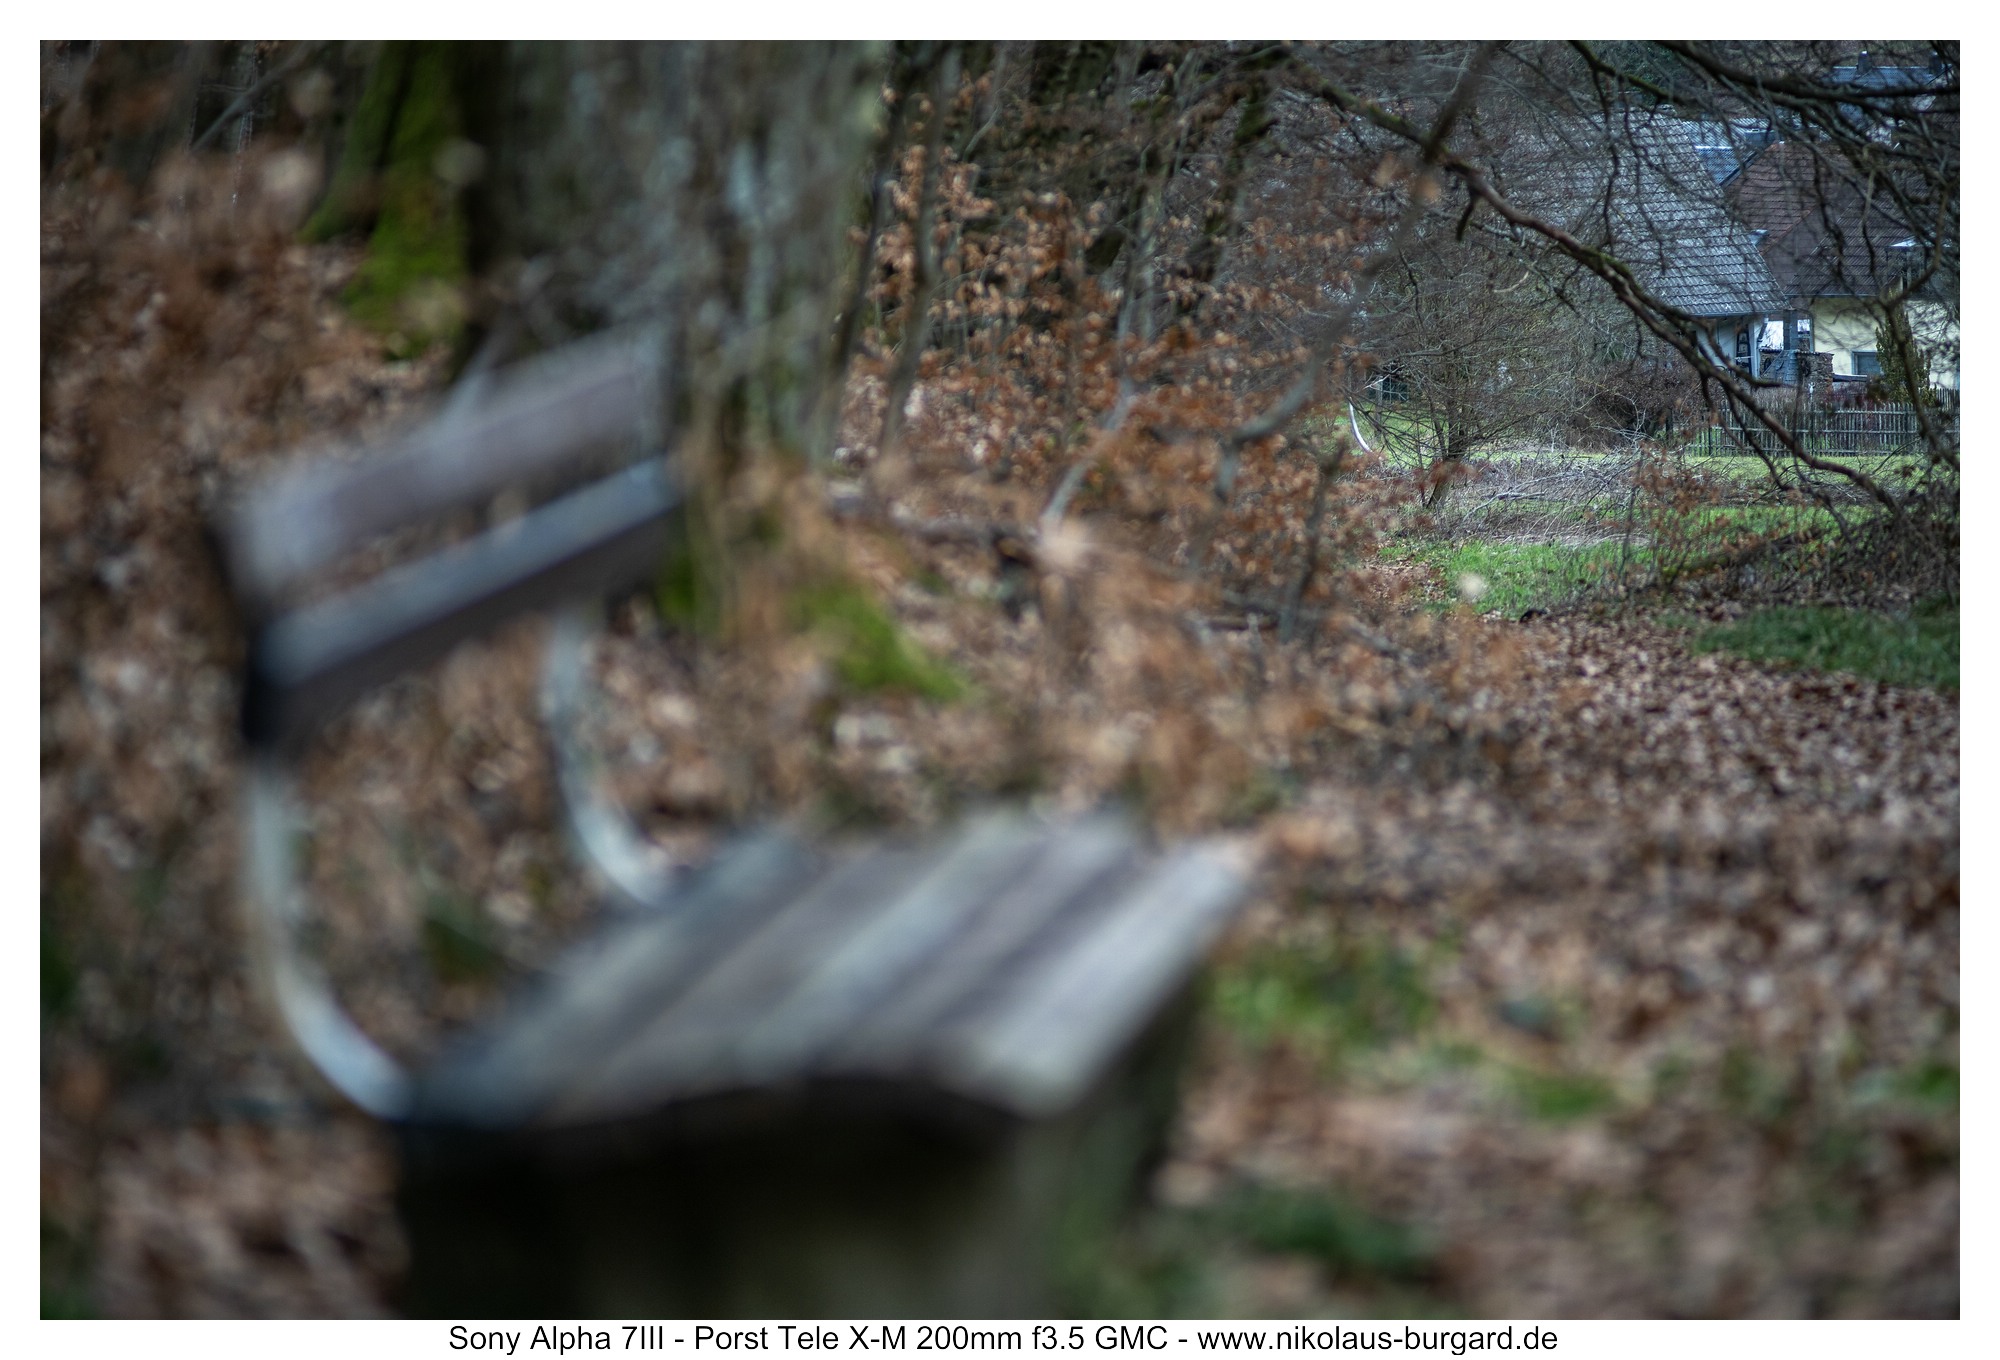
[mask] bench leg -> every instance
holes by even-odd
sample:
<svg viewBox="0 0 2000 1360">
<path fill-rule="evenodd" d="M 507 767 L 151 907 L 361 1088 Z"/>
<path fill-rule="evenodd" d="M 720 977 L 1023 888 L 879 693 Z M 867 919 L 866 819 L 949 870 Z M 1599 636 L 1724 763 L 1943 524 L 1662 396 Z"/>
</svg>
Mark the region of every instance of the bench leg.
<svg viewBox="0 0 2000 1360">
<path fill-rule="evenodd" d="M 422 1129 L 407 1130 L 401 1206 L 413 1253 L 406 1310 L 420 1317 L 993 1317 L 1057 1315 L 1070 1310 L 1103 1242 L 1163 1150 L 1193 1010 L 1185 997 L 1163 1015 L 1093 1098 L 1060 1118 L 1028 1125 L 915 1098 L 909 1090 L 850 1088 L 719 1101 L 679 1109 L 652 1123 L 549 1139 Z"/>
</svg>

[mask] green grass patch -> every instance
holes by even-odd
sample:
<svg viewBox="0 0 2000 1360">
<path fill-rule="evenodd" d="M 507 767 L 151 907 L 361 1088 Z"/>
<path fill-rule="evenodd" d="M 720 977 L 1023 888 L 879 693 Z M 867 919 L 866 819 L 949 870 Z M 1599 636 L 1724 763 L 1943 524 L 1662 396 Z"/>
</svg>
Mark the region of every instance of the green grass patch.
<svg viewBox="0 0 2000 1360">
<path fill-rule="evenodd" d="M 1823 507 L 1815 505 L 1753 505 L 1704 507 L 1687 514 L 1691 533 L 1744 538 L 1755 536 L 1764 537 L 1796 532 L 1832 529 L 1835 521 Z"/>
<path fill-rule="evenodd" d="M 1933 1062 L 1925 1064 L 1903 1074 L 1897 1085 L 1900 1094 L 1919 1103 L 1944 1108 L 1958 1107 L 1960 1096 L 1959 1068 L 1953 1063 Z"/>
<path fill-rule="evenodd" d="M 59 1018 L 67 1017 L 74 1009 L 79 989 L 79 970 L 56 927 L 45 915 L 42 922 L 40 949 L 41 1005 L 44 1016 Z"/>
<path fill-rule="evenodd" d="M 971 686 L 950 667 L 929 655 L 900 629 L 896 622 L 866 590 L 851 581 L 831 581 L 797 592 L 788 603 L 793 627 L 819 635 L 828 646 L 838 680 L 850 694 L 904 693 L 946 703 L 968 696 Z M 723 625 L 719 594 L 700 555 L 684 545 L 667 556 L 656 584 L 655 599 L 663 621 L 705 637 L 720 636 Z M 933 573 L 919 584 L 932 593 L 949 594 L 949 583 Z"/>
<path fill-rule="evenodd" d="M 1423 461 L 1427 450 L 1437 445 L 1436 430 L 1409 414 L 1390 408 L 1375 408 L 1371 422 L 1369 409 L 1359 407 L 1357 411 L 1363 435 L 1379 454 L 1394 464 L 1415 464 Z M 1338 420 L 1341 425 L 1347 424 L 1344 410 Z"/>
<path fill-rule="evenodd" d="M 1231 792 L 1221 815 L 1224 825 L 1235 827 L 1248 825 L 1288 804 L 1297 793 L 1297 779 L 1264 766 L 1252 770 L 1245 780 Z"/>
<path fill-rule="evenodd" d="M 1764 482 L 1769 480 L 1769 471 L 1762 459 L 1748 453 L 1703 452 L 1693 446 L 1674 451 L 1670 454 L 1689 466 L 1723 474 L 1740 481 Z M 1829 453 L 1816 446 L 1807 449 L 1823 462 L 1872 474 L 1894 472 L 1900 465 L 1914 461 L 1910 456 L 1879 453 Z M 1775 460 L 1782 470 L 1794 465 L 1788 454 L 1779 454 Z"/>
<path fill-rule="evenodd" d="M 1783 1122 L 1796 1111 L 1800 1098 L 1794 1074 L 1761 1058 L 1752 1050 L 1739 1044 L 1730 1046 L 1716 1074 L 1715 1088 L 1722 1108 L 1732 1116 L 1761 1127 L 1773 1127 Z"/>
<path fill-rule="evenodd" d="M 1640 520 L 1630 541 L 1615 536 L 1585 543 L 1496 542 L 1474 537 L 1419 547 L 1412 555 L 1438 572 L 1446 595 L 1432 607 L 1447 608 L 1459 598 L 1460 582 L 1474 576 L 1485 585 L 1473 608 L 1514 617 L 1532 607 L 1550 607 L 1623 581 L 1637 587 L 1650 583 L 1664 570 L 1671 575 L 1723 553 L 1743 550 L 1759 540 L 1831 527 L 1830 515 L 1817 506 L 1764 506 L 1705 506 L 1664 522 L 1654 515 Z M 1579 521 L 1607 525 L 1603 511 L 1580 503 L 1575 509 Z"/>
<path fill-rule="evenodd" d="M 819 586 L 796 597 L 793 608 L 798 625 L 823 635 L 833 648 L 833 665 L 842 684 L 856 694 L 898 692 L 945 703 L 965 696 L 968 686 L 947 666 L 933 658 L 908 638 L 877 602 L 860 587 L 845 582 Z"/>
<path fill-rule="evenodd" d="M 1832 452 L 1824 439 L 1807 443 L 1807 451 L 1821 462 L 1862 473 L 1878 481 L 1910 486 L 1928 472 L 1927 455 L 1920 449 L 1897 453 L 1869 452 L 1864 453 Z M 1743 483 L 1769 483 L 1770 473 L 1764 462 L 1753 454 L 1709 453 L 1691 447 L 1672 453 L 1687 466 Z M 1838 474 L 1806 469 L 1781 452 L 1774 459 L 1782 473 L 1792 474 L 1805 473 L 1817 481 L 1836 481 Z"/>
<path fill-rule="evenodd" d="M 1535 1119 L 1553 1123 L 1571 1122 L 1603 1111 L 1615 1104 L 1615 1093 L 1609 1084 L 1601 1078 L 1585 1073 L 1550 1073 L 1524 1069 L 1512 1074 L 1509 1083 L 1514 1098 L 1525 1112 Z"/>
<path fill-rule="evenodd" d="M 1213 1317 L 1226 1315 L 1241 1302 L 1229 1296 L 1222 1263 L 1274 1256 L 1305 1257 L 1345 1289 L 1362 1291 L 1369 1315 L 1412 1317 L 1450 1315 L 1449 1303 L 1434 1292 L 1439 1276 L 1436 1248 L 1418 1229 L 1367 1210 L 1337 1191 L 1288 1189 L 1265 1185 L 1239 1185 L 1199 1208 L 1151 1208 L 1129 1218 L 1116 1231 L 1092 1239 L 1089 1255 L 1075 1258 L 1065 1280 L 1066 1301 L 1073 1317 Z"/>
<path fill-rule="evenodd" d="M 1957 1108 L 1960 1097 L 1959 1069 L 1954 1061 L 1930 1060 L 1903 1069 L 1870 1072 L 1855 1082 L 1854 1093 L 1862 1104 L 1897 1101 L 1941 1111 Z"/>
<path fill-rule="evenodd" d="M 1822 607 L 1782 607 L 1758 611 L 1737 622 L 1710 629 L 1693 640 L 1696 652 L 1728 651 L 1755 661 L 1848 673 L 1892 684 L 1956 690 L 1959 684 L 1958 607 L 1954 604 L 1933 603 L 1904 618 L 1867 611 Z"/>
<path fill-rule="evenodd" d="M 1462 579 L 1476 577 L 1485 583 L 1485 590 L 1473 607 L 1515 616 L 1528 609 L 1560 602 L 1616 579 L 1624 546 L 1617 542 L 1602 542 L 1582 545 L 1503 543 L 1470 540 L 1422 554 L 1442 575 L 1447 589 L 1456 592 Z M 1647 570 L 1636 547 L 1629 554 L 1628 568 L 1638 573 Z"/>
<path fill-rule="evenodd" d="M 503 958 L 494 929 L 473 902 L 456 894 L 434 891 L 426 896 L 421 934 L 427 958 L 439 976 L 449 982 L 477 982 L 491 977 L 501 969 Z"/>
<path fill-rule="evenodd" d="M 1212 1011 L 1222 1023 L 1258 1048 L 1277 1042 L 1293 1044 L 1334 1068 L 1363 1051 L 1382 1048 L 1422 1032 L 1436 1013 L 1436 1004 L 1420 962 L 1386 942 L 1361 939 L 1341 939 L 1310 946 L 1266 949 L 1218 971 L 1211 992 Z"/>
<path fill-rule="evenodd" d="M 83 871 L 67 854 L 44 864 L 40 908 L 40 956 L 41 1008 L 44 1019 L 61 1020 L 73 1013 L 79 995 L 82 971 L 74 937 L 82 932 L 88 891 Z"/>
<path fill-rule="evenodd" d="M 681 534 L 662 562 L 655 584 L 655 603 L 661 618 L 667 624 L 704 638 L 715 638 L 721 632 L 721 614 L 718 591 L 707 566 L 692 545 L 692 534 Z"/>
<path fill-rule="evenodd" d="M 1213 1212 L 1223 1230 L 1264 1251 L 1309 1256 L 1340 1276 L 1404 1280 L 1420 1279 L 1434 1271 L 1435 1255 L 1408 1226 L 1369 1212 L 1334 1194 L 1258 1188 L 1244 1190 L 1224 1200 Z"/>
<path fill-rule="evenodd" d="M 40 1240 L 41 1244 L 40 1316 L 45 1319 L 85 1319 L 97 1316 L 89 1285 L 93 1252 L 87 1239 L 44 1212 L 41 1218 Z"/>
</svg>

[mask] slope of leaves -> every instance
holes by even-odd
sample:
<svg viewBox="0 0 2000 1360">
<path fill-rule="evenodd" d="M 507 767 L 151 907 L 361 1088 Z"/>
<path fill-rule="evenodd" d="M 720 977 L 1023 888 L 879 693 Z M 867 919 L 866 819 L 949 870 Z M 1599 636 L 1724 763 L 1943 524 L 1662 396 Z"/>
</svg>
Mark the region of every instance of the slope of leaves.
<svg viewBox="0 0 2000 1360">
<path fill-rule="evenodd" d="M 1957 703 L 1946 696 L 1687 654 L 1678 635 L 1639 623 L 1561 619 L 1518 628 L 1410 608 L 1424 573 L 1374 556 L 1411 482 L 1310 434 L 1247 445 L 1227 504 L 1212 494 L 1224 431 L 1292 351 L 1186 325 L 1125 346 L 1103 286 L 1074 264 L 1092 208 L 1037 198 L 989 248 L 995 291 L 961 294 L 960 340 L 925 347 L 900 451 L 877 454 L 893 334 L 873 334 L 848 393 L 834 468 L 790 482 L 778 551 L 746 567 L 737 617 L 714 633 L 670 627 L 654 599 L 625 601 L 594 653 L 597 704 L 585 727 L 607 785 L 669 865 L 694 861 L 729 827 L 773 815 L 820 825 L 935 824 L 973 801 L 1016 796 L 1054 813 L 1123 798 L 1165 832 L 1238 834 L 1265 854 L 1257 900 L 1230 946 L 1160 1200 L 1215 1231 L 1175 1248 L 1171 1226 L 1135 1229 L 1132 1271 L 1185 1247 L 1194 1297 L 1221 1311 L 1415 1310 L 1510 1314 L 1953 1312 L 1956 1296 Z M 53 191 L 44 199 L 42 1204 L 48 1305 L 130 1315 L 388 1312 L 402 1259 L 381 1143 L 300 1079 L 245 985 L 234 908 L 234 626 L 201 538 L 205 518 L 280 448 L 385 422 L 439 382 L 439 365 L 391 365 L 334 305 L 352 257 L 288 244 L 286 211 L 231 208 L 228 177 L 184 173 L 131 213 L 97 193 Z M 386 688 L 339 723 L 307 758 L 310 864 L 331 968 L 362 1023 L 396 1051 L 418 1057 L 547 960 L 589 920 L 589 893 L 561 856 L 549 758 L 534 712 L 539 625 L 527 624 Z M 941 233 L 985 210 L 950 188 Z"/>
<path fill-rule="evenodd" d="M 1949 1315 L 1957 1310 L 1957 711 L 1952 698 L 1839 676 L 1773 674 L 1732 658 L 1687 658 L 1673 635 L 1646 626 L 1570 620 L 1532 625 L 1520 740 L 1500 779 L 1367 789 L 1321 784 L 1271 826 L 1280 887 L 1223 976 L 1268 977 L 1274 956 L 1307 971 L 1301 1012 L 1272 1031 L 1224 1008 L 1164 1191 L 1197 1206 L 1243 1182 L 1343 1188 L 1432 1243 L 1442 1295 L 1471 1315 Z M 1241 1279 L 1222 1305 L 1278 1313 L 1371 1306 L 1365 1275 L 1274 1270 Z M 1400 982 L 1369 1004 L 1367 959 L 1400 960 Z M 1355 1031 L 1356 1015 L 1401 1016 L 1399 1023 Z M 1348 1035 L 1329 1068 L 1328 1026 Z"/>
</svg>

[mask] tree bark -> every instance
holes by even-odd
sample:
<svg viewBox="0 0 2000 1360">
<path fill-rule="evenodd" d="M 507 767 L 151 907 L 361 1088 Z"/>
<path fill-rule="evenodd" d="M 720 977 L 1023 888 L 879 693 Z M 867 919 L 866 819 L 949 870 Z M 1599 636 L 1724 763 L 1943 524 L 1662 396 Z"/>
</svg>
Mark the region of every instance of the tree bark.
<svg viewBox="0 0 2000 1360">
<path fill-rule="evenodd" d="M 142 190 L 159 162 L 170 149 L 187 144 L 203 77 L 215 57 L 217 43 L 137 42 L 99 43 L 88 57 L 72 94 L 42 116 L 42 167 L 44 175 L 100 167 L 120 175 L 129 191 Z"/>
<path fill-rule="evenodd" d="M 929 312 L 937 290 L 940 267 L 934 238 L 943 134 L 951 98 L 955 95 L 960 62 L 955 46 L 933 57 L 924 161 L 916 209 L 913 219 L 913 276 L 904 309 L 896 357 L 887 382 L 884 420 L 878 443 L 879 456 L 886 461 L 897 455 L 906 418 L 904 409 L 918 375 L 929 332 Z"/>
<path fill-rule="evenodd" d="M 513 312 L 543 345 L 610 325 L 656 326 L 669 375 L 660 429 L 672 433 L 688 484 L 695 556 L 728 605 L 730 561 L 751 539 L 771 532 L 770 509 L 788 472 L 803 466 L 826 422 L 815 420 L 826 386 L 840 381 L 830 358 L 850 250 L 846 235 L 865 172 L 880 53 L 862 44 L 722 43 L 521 43 L 465 45 L 462 51 L 466 135 L 484 152 L 484 171 L 467 196 L 471 262 L 503 314 Z"/>
</svg>

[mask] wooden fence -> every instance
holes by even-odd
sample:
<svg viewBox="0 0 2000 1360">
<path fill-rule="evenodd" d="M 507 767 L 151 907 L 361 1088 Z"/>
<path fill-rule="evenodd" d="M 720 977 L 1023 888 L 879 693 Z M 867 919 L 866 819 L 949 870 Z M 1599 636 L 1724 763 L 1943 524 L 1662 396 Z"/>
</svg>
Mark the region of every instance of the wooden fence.
<svg viewBox="0 0 2000 1360">
<path fill-rule="evenodd" d="M 1788 429 L 1806 451 L 1816 455 L 1859 457 L 1893 457 L 1922 450 L 1922 430 L 1913 407 L 1907 403 L 1888 403 L 1868 408 L 1810 409 L 1793 416 Z M 1753 442 L 1774 453 L 1782 450 L 1762 425 L 1734 420 L 1715 424 L 1695 435 L 1689 451 L 1699 454 L 1754 454 Z M 1956 420 L 1945 422 L 1946 441 L 1955 446 L 1959 435 Z"/>
</svg>

